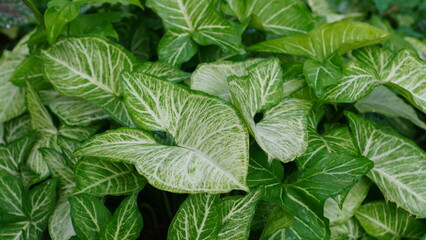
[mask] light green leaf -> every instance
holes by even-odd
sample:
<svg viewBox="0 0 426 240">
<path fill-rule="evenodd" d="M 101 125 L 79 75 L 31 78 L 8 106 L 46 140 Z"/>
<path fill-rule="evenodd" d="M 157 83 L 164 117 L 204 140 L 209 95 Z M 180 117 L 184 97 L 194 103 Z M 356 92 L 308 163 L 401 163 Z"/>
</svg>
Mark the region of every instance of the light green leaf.
<svg viewBox="0 0 426 240">
<path fill-rule="evenodd" d="M 134 240 L 138 238 L 143 225 L 142 215 L 140 213 L 138 209 L 137 199 L 138 193 L 133 193 L 122 202 L 115 212 L 112 218 L 105 228 L 101 233 L 100 240 Z"/>
<path fill-rule="evenodd" d="M 249 238 L 250 228 L 253 217 L 255 213 L 256 207 L 258 203 L 264 192 L 262 188 L 261 188 L 247 194 L 246 196 L 231 197 L 223 199 L 222 205 L 222 226 L 218 234 L 218 239 L 225 240 L 244 240 Z"/>
<path fill-rule="evenodd" d="M 217 96 L 227 101 L 231 101 L 231 95 L 229 89 L 227 78 L 231 76 L 238 76 L 240 77 L 248 75 L 247 68 L 258 63 L 264 59 L 258 59 L 254 58 L 243 62 L 238 62 L 224 61 L 209 63 L 205 63 L 199 64 L 194 72 L 191 77 L 191 88 L 197 90 L 203 91 L 212 95 Z"/>
<path fill-rule="evenodd" d="M 384 41 L 389 38 L 389 34 L 368 24 L 360 22 L 352 22 L 342 21 L 323 25 L 313 30 L 307 34 L 285 37 L 269 40 L 249 47 L 248 50 L 266 52 L 283 53 L 311 58 L 318 61 L 324 61 L 335 52 L 341 55 L 354 49 L 376 44 Z"/>
<path fill-rule="evenodd" d="M 98 198 L 89 195 L 83 194 L 78 194 L 80 195 L 75 195 L 69 198 L 69 200 L 71 207 L 71 211 L 72 221 L 75 231 L 80 239 L 92 239 L 94 240 L 99 239 L 99 234 L 101 229 L 105 227 L 111 218 L 111 214 L 109 211 Z"/>
<path fill-rule="evenodd" d="M 417 239 L 426 233 L 425 225 L 421 222 L 415 219 L 415 217 L 402 209 L 397 207 L 395 204 L 383 201 L 378 201 L 365 204 L 359 208 L 355 215 L 361 225 L 368 234 L 379 239 L 398 239 L 402 238 Z"/>
<path fill-rule="evenodd" d="M 49 234 L 52 240 L 67 240 L 76 235 L 71 219 L 70 205 L 69 201 L 65 198 L 61 197 L 58 202 L 54 211 L 50 217 L 48 225 L 49 230 Z"/>
<path fill-rule="evenodd" d="M 3 102 L 0 106 L 0 122 L 4 122 L 9 120 L 19 115 L 24 112 L 26 108 L 25 103 L 25 89 L 14 86 L 9 80 L 12 76 L 16 68 L 24 59 L 24 57 L 18 54 L 5 50 L 2 55 L 0 59 L 0 72 L 3 74 L 0 74 L 0 102 Z"/>
<path fill-rule="evenodd" d="M 325 22 L 329 23 L 343 20 L 347 20 L 357 18 L 361 18 L 363 17 L 363 13 L 353 13 L 337 14 L 334 10 L 330 8 L 329 2 L 326 0 L 309 0 L 307 1 L 310 7 L 314 14 L 315 15 L 320 17 L 325 18 Z"/>
<path fill-rule="evenodd" d="M 5 123 L 4 124 L 4 129 L 5 133 L 4 138 L 8 144 L 9 143 L 23 137 L 28 134 L 31 130 L 31 120 L 29 116 L 30 115 L 24 114 L 9 121 Z"/>
<path fill-rule="evenodd" d="M 426 60 L 426 42 L 424 41 L 422 41 L 416 38 L 410 37 L 409 38 L 408 36 L 403 39 L 405 40 L 411 44 L 417 52 L 420 58 L 424 60 Z"/>
<path fill-rule="evenodd" d="M 81 4 L 74 1 L 66 0 L 53 0 L 48 2 L 48 8 L 44 14 L 44 20 L 46 28 L 46 33 L 47 39 L 50 44 L 54 43 L 62 31 L 65 25 L 70 22 L 77 17 L 80 9 Z"/>
<path fill-rule="evenodd" d="M 146 129 L 153 131 L 164 131 L 172 136 L 177 146 L 160 145 L 151 135 L 143 131 L 134 129 L 123 129 L 110 132 L 96 137 L 82 146 L 76 156 L 91 156 L 127 162 L 135 164 L 138 171 L 154 186 L 160 189 L 176 192 L 208 192 L 212 193 L 227 192 L 233 189 L 248 190 L 245 183 L 248 165 L 248 136 L 246 128 L 232 107 L 218 99 L 180 87 L 171 82 L 156 78 L 150 75 L 131 73 L 123 73 L 123 83 L 126 95 L 125 102 L 136 123 Z"/>
<path fill-rule="evenodd" d="M 332 85 L 338 82 L 342 76 L 341 61 L 340 56 L 336 54 L 333 54 L 332 57 L 324 62 L 321 62 L 313 60 L 308 60 L 304 63 L 303 70 L 306 77 L 306 81 L 310 87 L 314 89 L 316 95 L 319 97 L 323 95 L 325 87 Z"/>
<path fill-rule="evenodd" d="M 310 106 L 307 102 L 301 100 L 289 98 L 283 100 L 282 81 L 282 70 L 277 59 L 266 59 L 248 68 L 248 76 L 240 77 L 235 76 L 229 77 L 229 86 L 233 101 L 242 114 L 251 133 L 263 150 L 267 152 L 270 160 L 275 159 L 285 162 L 291 161 L 296 157 L 302 155 L 307 146 L 307 141 L 305 131 L 307 123 L 306 116 Z M 257 124 L 254 119 L 255 115 L 260 112 L 264 112 L 264 116 Z"/>
<path fill-rule="evenodd" d="M 56 100 L 49 105 L 50 109 L 67 125 L 80 126 L 85 126 L 89 125 L 93 122 L 109 118 L 108 115 L 105 111 L 94 104 L 74 97 L 63 96 L 59 96 Z"/>
<path fill-rule="evenodd" d="M 146 182 L 145 178 L 138 174 L 133 165 L 117 162 L 113 162 L 95 159 L 96 158 L 84 158 L 77 163 L 75 171 L 75 175 L 77 184 L 76 193 L 87 193 L 95 196 L 114 195 L 122 195 L 131 193 L 133 191 L 140 190 L 145 186 Z"/>
<path fill-rule="evenodd" d="M 251 17 L 250 25 L 258 29 L 277 35 L 293 35 L 308 32 L 314 27 L 314 20 L 310 12 L 302 1 L 296 0 L 227 0 L 228 4 L 235 13 L 241 22 L 242 22 Z"/>
<path fill-rule="evenodd" d="M 377 48 L 364 48 L 353 53 L 357 60 L 352 62 L 345 66 L 344 76 L 339 83 L 326 89 L 325 101 L 340 102 L 354 102 L 369 94 L 373 89 L 379 85 L 385 84 L 395 89 L 421 111 L 426 112 L 426 63 L 418 58 L 417 54 L 409 50 L 402 50 L 395 55 L 387 49 Z"/>
<path fill-rule="evenodd" d="M 327 199 L 324 204 L 324 216 L 330 220 L 330 225 L 333 226 L 339 225 L 347 223 L 364 200 L 371 186 L 371 182 L 366 178 L 361 178 L 352 188 L 346 195 L 341 194 Z"/>
<path fill-rule="evenodd" d="M 406 103 L 394 93 L 390 90 L 383 86 L 379 86 L 373 90 L 370 94 L 360 100 L 354 105 L 357 110 L 361 113 L 372 112 L 376 112 L 384 115 L 391 118 L 402 117 L 409 120 L 421 128 L 426 129 L 426 124 L 421 120 L 420 120 L 412 106 Z"/>
<path fill-rule="evenodd" d="M 155 11 L 160 16 L 167 31 L 160 43 L 159 48 L 159 54 L 160 60 L 170 63 L 174 65 L 178 65 L 190 59 L 196 52 L 196 46 L 195 42 L 201 45 L 207 45 L 214 44 L 220 47 L 225 51 L 237 53 L 244 53 L 243 47 L 241 43 L 240 35 L 236 28 L 216 11 L 214 4 L 212 0 L 201 1 L 191 0 L 148 0 L 147 5 Z"/>
<path fill-rule="evenodd" d="M 333 240 L 357 240 L 361 238 L 365 235 L 365 232 L 362 227 L 359 223 L 355 218 L 356 217 L 351 217 L 349 220 L 344 223 L 340 225 L 337 225 L 330 227 L 331 234 L 330 239 Z"/>
<path fill-rule="evenodd" d="M 219 204 L 219 196 L 210 194 L 194 194 L 196 195 L 191 195 L 182 203 L 173 220 L 169 228 L 168 235 L 168 240 L 181 239 L 196 240 L 211 239 L 215 239 L 220 228 L 222 220 Z"/>
<path fill-rule="evenodd" d="M 57 43 L 46 51 L 43 51 L 46 77 L 55 87 L 62 94 L 77 97 L 90 101 L 100 106 L 119 122 L 126 125 L 134 126 L 121 99 L 120 74 L 123 70 L 132 70 L 133 66 L 133 58 L 123 48 L 108 41 L 97 37 L 83 37 L 81 38 L 67 38 Z"/>
<path fill-rule="evenodd" d="M 349 120 L 351 129 L 356 140 L 356 143 L 362 155 L 368 158 L 374 162 L 374 167 L 367 175 L 379 188 L 387 200 L 394 202 L 411 213 L 419 217 L 426 217 L 426 183 L 424 180 L 426 176 L 426 153 L 411 141 L 399 136 L 395 133 L 380 128 L 372 122 L 347 111 L 346 115 Z"/>
<path fill-rule="evenodd" d="M 143 63 L 136 65 L 134 71 L 137 72 L 142 72 L 153 75 L 160 78 L 166 79 L 173 82 L 180 82 L 188 80 L 190 78 L 191 74 L 183 71 L 177 68 L 176 67 L 164 62 L 143 62 Z"/>
<path fill-rule="evenodd" d="M 144 131 L 135 129 L 122 128 L 117 130 L 112 130 L 106 133 L 98 135 L 82 145 L 75 155 L 80 156 L 92 156 L 110 160 L 119 161 L 135 164 L 137 169 L 142 175 L 146 177 L 150 184 L 160 189 L 181 193 L 186 192 L 196 193 L 199 192 L 227 192 L 233 189 L 241 189 L 246 190 L 245 183 L 245 176 L 246 172 L 244 164 L 232 158 L 221 161 L 209 158 L 200 151 L 184 147 L 160 145 L 151 135 Z M 225 150 L 217 150 L 221 157 L 228 157 L 240 152 L 226 153 L 230 149 Z"/>
<path fill-rule="evenodd" d="M 40 51 L 32 54 L 27 57 L 17 66 L 15 71 L 9 81 L 15 85 L 21 87 L 26 87 L 26 81 L 29 81 L 35 89 L 45 89 L 51 87 L 49 83 L 44 80 L 44 70 L 43 66 Z"/>
</svg>

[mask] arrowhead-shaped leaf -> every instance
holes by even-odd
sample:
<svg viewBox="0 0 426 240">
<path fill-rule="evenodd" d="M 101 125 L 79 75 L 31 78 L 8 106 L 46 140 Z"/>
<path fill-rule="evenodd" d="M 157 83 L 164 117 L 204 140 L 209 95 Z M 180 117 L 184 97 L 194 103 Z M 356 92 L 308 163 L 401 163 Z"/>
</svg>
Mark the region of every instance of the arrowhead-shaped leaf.
<svg viewBox="0 0 426 240">
<path fill-rule="evenodd" d="M 165 62 L 144 62 L 135 66 L 135 72 L 142 72 L 153 75 L 160 78 L 166 79 L 173 82 L 179 82 L 188 80 L 190 78 L 191 74 L 183 71 Z"/>
<path fill-rule="evenodd" d="M 123 239 L 134 240 L 138 238 L 143 226 L 143 222 L 142 217 L 138 209 L 137 199 L 138 193 L 133 193 L 122 202 L 115 212 L 112 218 L 102 231 L 100 237 L 101 240 L 121 240 Z"/>
<path fill-rule="evenodd" d="M 75 195 L 69 198 L 71 209 L 72 222 L 75 230 L 79 238 L 84 239 L 92 239 L 94 240 L 99 239 L 99 234 L 101 229 L 105 227 L 111 218 L 111 214 L 101 201 L 97 198 L 89 195 L 83 194 L 78 194 L 80 195 Z"/>
<path fill-rule="evenodd" d="M 314 26 L 314 20 L 310 12 L 302 1 L 296 0 L 227 0 L 230 6 L 241 22 L 242 22 L 251 17 L 251 21 L 250 24 L 257 29 L 272 33 L 276 35 L 292 35 L 309 32 Z"/>
<path fill-rule="evenodd" d="M 221 100 L 177 86 L 173 83 L 156 78 L 150 75 L 133 73 L 123 73 L 123 80 L 124 90 L 126 94 L 125 102 L 136 123 L 146 129 L 153 131 L 164 131 L 172 136 L 177 146 L 160 145 L 151 135 L 144 131 L 133 129 L 122 129 L 99 135 L 82 146 L 76 155 L 83 156 L 91 156 L 122 161 L 135 164 L 138 171 L 154 186 L 161 189 L 177 192 L 208 192 L 212 193 L 227 192 L 233 189 L 247 190 L 245 183 L 248 165 L 248 137 L 246 128 L 233 108 Z"/>
<path fill-rule="evenodd" d="M 206 194 L 194 194 L 196 195 L 191 195 L 182 203 L 173 220 L 169 228 L 168 236 L 168 240 L 183 239 L 194 240 L 211 239 L 215 239 L 221 226 L 222 219 L 220 205 L 220 200 L 218 195 Z"/>
<path fill-rule="evenodd" d="M 126 125 L 133 126 L 127 111 L 121 99 L 120 74 L 123 70 L 132 70 L 133 66 L 133 58 L 122 48 L 106 40 L 96 37 L 83 37 L 81 38 L 67 38 L 55 44 L 49 49 L 43 52 L 45 68 L 45 73 L 47 78 L 61 94 L 77 97 L 90 101 L 100 106 L 119 122 Z"/>
<path fill-rule="evenodd" d="M 402 238 L 415 239 L 419 239 L 422 235 L 426 233 L 426 229 L 423 223 L 415 219 L 415 217 L 402 209 L 397 207 L 395 204 L 383 201 L 378 201 L 365 204 L 359 208 L 355 215 L 359 222 L 369 235 L 381 239 L 398 239 Z"/>
<path fill-rule="evenodd" d="M 426 183 L 424 180 L 426 177 L 426 153 L 415 144 L 409 140 L 399 136 L 395 133 L 380 128 L 372 122 L 347 111 L 346 115 L 349 120 L 351 128 L 356 140 L 357 145 L 362 155 L 368 158 L 374 162 L 374 167 L 367 175 L 380 189 L 386 198 L 415 215 L 419 217 L 426 217 Z"/>
<path fill-rule="evenodd" d="M 75 175 L 77 184 L 76 193 L 87 193 L 95 196 L 114 195 L 122 195 L 131 193 L 133 191 L 140 190 L 145 186 L 146 182 L 145 178 L 138 174 L 133 165 L 117 162 L 104 161 L 93 158 L 84 158 L 77 163 L 75 170 Z"/>
<path fill-rule="evenodd" d="M 220 15 L 215 8 L 212 0 L 201 1 L 193 0 L 150 0 L 146 3 L 160 16 L 167 31 L 160 43 L 159 50 L 159 54 L 160 60 L 168 62 L 174 65 L 177 65 L 190 59 L 196 52 L 196 46 L 195 42 L 201 45 L 207 45 L 214 44 L 222 48 L 223 50 L 238 53 L 244 53 L 239 32 L 234 26 Z"/>
<path fill-rule="evenodd" d="M 377 48 L 364 48 L 353 53 L 357 60 L 351 62 L 345 66 L 344 77 L 336 85 L 328 87 L 324 98 L 325 101 L 339 102 L 354 102 L 369 94 L 373 89 L 379 85 L 385 84 L 400 92 L 403 96 L 421 111 L 426 112 L 426 63 L 418 58 L 417 54 L 409 50 L 402 50 L 395 55 L 387 49 Z"/>
<path fill-rule="evenodd" d="M 255 51 L 266 52 L 283 53 L 311 58 L 318 61 L 324 61 L 335 52 L 341 55 L 354 49 L 379 43 L 385 41 L 389 36 L 389 34 L 368 24 L 360 22 L 352 22 L 342 21 L 340 22 L 326 24 L 319 27 L 306 34 L 272 39 L 249 47 L 248 50 Z"/>
</svg>

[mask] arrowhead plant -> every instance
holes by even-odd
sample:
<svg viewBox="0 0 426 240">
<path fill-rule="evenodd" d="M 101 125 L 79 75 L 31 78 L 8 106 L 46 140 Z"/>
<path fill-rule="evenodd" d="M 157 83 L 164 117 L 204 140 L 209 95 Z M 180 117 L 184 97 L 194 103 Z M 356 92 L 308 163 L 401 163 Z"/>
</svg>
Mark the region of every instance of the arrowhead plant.
<svg viewBox="0 0 426 240">
<path fill-rule="evenodd" d="M 399 1 L 346 1 L 308 0 L 47 0 L 11 1 L 0 4 L 0 32 L 7 43 L 0 50 L 0 239 L 21 240 L 125 240 L 148 239 L 190 240 L 379 239 L 426 239 L 426 78 L 424 13 L 425 5 L 421 0 L 403 4 Z"/>
</svg>

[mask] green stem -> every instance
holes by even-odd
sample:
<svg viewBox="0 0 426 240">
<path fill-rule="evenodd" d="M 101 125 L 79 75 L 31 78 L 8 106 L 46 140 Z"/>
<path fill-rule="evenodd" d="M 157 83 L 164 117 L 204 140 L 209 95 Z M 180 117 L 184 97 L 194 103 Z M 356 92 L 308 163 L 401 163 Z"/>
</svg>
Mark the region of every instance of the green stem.
<svg viewBox="0 0 426 240">
<path fill-rule="evenodd" d="M 162 191 L 163 198 L 164 200 L 167 213 L 170 220 L 173 219 L 173 214 L 172 214 L 170 205 L 169 200 L 165 192 Z"/>
<path fill-rule="evenodd" d="M 36 18 L 44 29 L 45 29 L 45 25 L 43 16 L 37 8 L 32 2 L 31 0 L 23 0 L 24 2 L 30 9 L 34 14 Z"/>
</svg>

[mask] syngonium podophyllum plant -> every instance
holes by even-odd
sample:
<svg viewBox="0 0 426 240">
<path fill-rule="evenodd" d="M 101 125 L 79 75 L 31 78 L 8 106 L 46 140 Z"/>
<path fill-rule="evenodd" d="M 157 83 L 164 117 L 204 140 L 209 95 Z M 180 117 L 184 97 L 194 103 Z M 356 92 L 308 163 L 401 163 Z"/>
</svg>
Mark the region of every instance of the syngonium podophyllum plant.
<svg viewBox="0 0 426 240">
<path fill-rule="evenodd" d="M 82 239 L 163 239 L 192 239 L 419 239 L 426 236 L 426 227 L 421 219 L 426 217 L 426 153 L 418 146 L 424 142 L 426 103 L 426 80 L 425 43 L 420 39 L 400 37 L 384 18 L 363 19 L 371 23 L 349 20 L 357 17 L 362 20 L 362 14 L 336 12 L 324 1 L 274 0 L 148 0 L 142 4 L 137 0 L 57 0 L 45 1 L 0 3 L 8 12 L 1 18 L 3 27 L 26 24 L 21 30 L 36 26 L 11 49 L 2 51 L 0 68 L 0 239 Z"/>
</svg>

